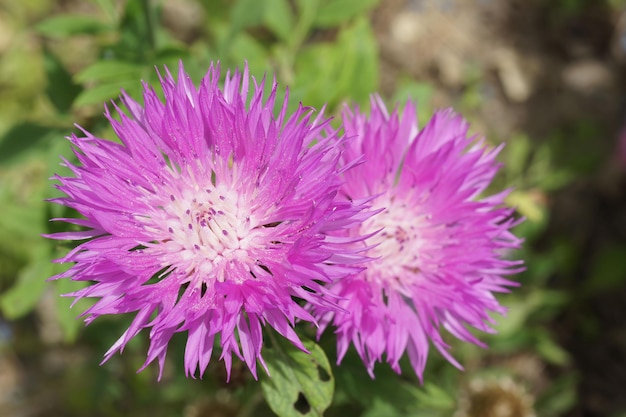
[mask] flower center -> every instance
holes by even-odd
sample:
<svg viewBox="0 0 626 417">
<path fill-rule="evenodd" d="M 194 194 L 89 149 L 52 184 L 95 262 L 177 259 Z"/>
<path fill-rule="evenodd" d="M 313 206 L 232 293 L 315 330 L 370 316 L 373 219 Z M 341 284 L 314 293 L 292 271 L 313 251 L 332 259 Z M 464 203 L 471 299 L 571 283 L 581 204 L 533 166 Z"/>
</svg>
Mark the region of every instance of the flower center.
<svg viewBox="0 0 626 417">
<path fill-rule="evenodd" d="M 174 224 L 178 230 L 169 225 L 168 232 L 172 233 L 173 237 L 188 250 L 198 251 L 205 258 L 213 258 L 219 255 L 225 255 L 239 248 L 241 237 L 239 233 L 244 234 L 243 222 L 238 218 L 240 214 L 236 204 L 225 196 L 214 192 L 210 188 L 193 194 L 192 198 L 183 198 L 182 204 L 177 204 L 177 200 L 173 201 Z"/>
<path fill-rule="evenodd" d="M 254 238 L 260 233 L 251 226 L 251 215 L 244 198 L 231 190 L 210 185 L 207 189 L 192 185 L 181 190 L 176 190 L 169 195 L 169 200 L 150 217 L 151 229 L 157 236 L 156 243 L 152 248 L 160 253 L 164 263 L 176 268 L 180 272 L 186 274 L 194 273 L 204 277 L 215 277 L 221 281 L 226 280 L 223 269 L 227 263 L 236 261 L 241 264 L 253 265 L 255 261 L 249 256 L 249 251 L 254 245 Z"/>
<path fill-rule="evenodd" d="M 401 290 L 418 281 L 420 273 L 420 250 L 423 244 L 419 234 L 425 217 L 416 213 L 415 206 L 405 201 L 398 201 L 395 196 L 384 196 L 373 202 L 374 209 L 384 207 L 383 211 L 365 221 L 361 227 L 360 234 L 372 233 L 380 229 L 380 232 L 366 241 L 367 245 L 377 245 L 369 250 L 367 255 L 375 259 L 368 264 L 366 275 L 367 279 L 391 289 Z"/>
</svg>

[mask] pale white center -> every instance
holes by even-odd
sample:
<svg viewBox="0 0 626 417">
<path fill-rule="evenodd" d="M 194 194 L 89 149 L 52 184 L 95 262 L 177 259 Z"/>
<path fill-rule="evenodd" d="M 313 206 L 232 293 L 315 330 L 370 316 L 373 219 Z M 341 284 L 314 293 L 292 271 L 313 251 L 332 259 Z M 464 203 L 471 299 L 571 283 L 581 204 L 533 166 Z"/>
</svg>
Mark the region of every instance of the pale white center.
<svg viewBox="0 0 626 417">
<path fill-rule="evenodd" d="M 377 245 L 367 252 L 368 256 L 375 259 L 367 264 L 366 279 L 388 288 L 392 288 L 400 291 L 417 282 L 420 278 L 420 271 L 421 257 L 420 250 L 423 245 L 423 240 L 420 236 L 420 230 L 427 219 L 427 215 L 420 215 L 411 203 L 397 199 L 393 196 L 389 197 L 383 196 L 373 203 L 374 209 L 385 208 L 381 212 L 373 216 L 362 224 L 360 232 L 366 234 L 381 230 L 378 234 L 367 240 L 366 244 L 370 246 Z"/>
<path fill-rule="evenodd" d="M 150 219 L 150 229 L 158 236 L 151 249 L 158 251 L 162 260 L 184 274 L 215 278 L 220 281 L 226 280 L 224 268 L 227 263 L 234 262 L 245 265 L 254 265 L 256 261 L 250 255 L 250 250 L 258 246 L 260 234 L 264 228 L 256 226 L 246 199 L 232 190 L 211 184 L 207 187 L 200 187 L 195 184 L 186 184 L 182 189 L 172 190 L 168 199 Z"/>
</svg>

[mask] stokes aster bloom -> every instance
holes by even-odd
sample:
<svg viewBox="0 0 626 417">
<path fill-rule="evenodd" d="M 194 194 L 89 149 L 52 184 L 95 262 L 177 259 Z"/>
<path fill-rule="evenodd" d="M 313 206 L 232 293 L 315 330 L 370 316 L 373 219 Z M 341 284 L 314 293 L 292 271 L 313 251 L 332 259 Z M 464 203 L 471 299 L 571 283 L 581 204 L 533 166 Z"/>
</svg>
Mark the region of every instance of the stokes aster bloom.
<svg viewBox="0 0 626 417">
<path fill-rule="evenodd" d="M 334 308 L 323 285 L 360 269 L 355 265 L 360 259 L 349 240 L 333 238 L 335 231 L 365 220 L 369 215 L 336 194 L 341 184 L 338 162 L 345 144 L 342 137 L 324 133 L 329 123 L 320 115 L 311 121 L 311 109 L 301 107 L 290 117 L 286 118 L 287 98 L 277 118 L 272 115 L 277 92 L 275 81 L 268 99 L 263 103 L 264 83 L 256 84 L 248 105 L 249 72 L 227 74 L 223 91 L 218 87 L 219 69 L 212 66 L 197 89 L 181 65 L 177 81 L 168 73 L 160 79 L 166 102 L 161 102 L 152 88 L 145 85 L 143 107 L 122 93 L 128 115 L 116 107 L 119 122 L 109 112 L 105 113 L 121 143 L 100 139 L 85 131 L 85 137 L 70 137 L 79 164 L 63 161 L 72 170 L 74 177 L 54 176 L 65 196 L 52 201 L 77 210 L 84 218 L 54 219 L 82 226 L 89 230 L 49 235 L 53 239 L 86 240 L 59 261 L 75 263 L 68 271 L 55 277 L 91 282 L 90 286 L 69 295 L 79 298 L 90 297 L 100 298 L 85 314 L 87 324 L 103 314 L 136 313 L 131 325 L 105 355 L 105 362 L 145 328 L 149 329 L 150 343 L 144 367 L 157 358 L 161 374 L 169 340 L 176 332 L 188 332 L 184 363 L 187 376 L 202 375 L 210 360 L 216 336 L 221 346 L 221 356 L 229 374 L 233 353 L 244 361 L 256 378 L 256 360 L 262 362 L 262 325 L 269 325 L 301 349 L 305 350 L 293 328 L 295 320 L 315 321 L 293 296 L 325 310 Z"/>
<path fill-rule="evenodd" d="M 409 101 L 401 117 L 395 110 L 390 117 L 380 97 L 373 97 L 370 118 L 358 110 L 344 109 L 343 122 L 346 135 L 354 138 L 343 155 L 347 162 L 356 156 L 365 155 L 365 162 L 346 173 L 342 192 L 350 200 L 371 199 L 372 210 L 381 212 L 349 230 L 353 237 L 379 232 L 365 241 L 366 254 L 373 259 L 364 271 L 332 284 L 329 289 L 338 297 L 345 312 L 316 313 L 321 317 L 322 329 L 332 323 L 336 328 L 339 362 L 352 342 L 372 377 L 375 361 L 382 361 L 382 354 L 396 372 L 400 372 L 399 362 L 405 351 L 416 374 L 421 380 L 431 342 L 454 366 L 461 367 L 448 352 L 449 348 L 440 335 L 441 326 L 460 340 L 483 346 L 468 330 L 468 326 L 490 333 L 490 312 L 505 312 L 492 293 L 507 291 L 507 287 L 517 285 L 502 277 L 519 271 L 520 262 L 502 259 L 509 249 L 519 247 L 520 241 L 509 230 L 516 224 L 511 209 L 501 207 L 506 192 L 483 198 L 479 197 L 493 178 L 498 168 L 495 158 L 501 147 L 487 151 L 482 142 L 467 137 L 468 124 L 449 110 L 437 112 L 422 131 L 418 131 L 415 108 Z"/>
</svg>

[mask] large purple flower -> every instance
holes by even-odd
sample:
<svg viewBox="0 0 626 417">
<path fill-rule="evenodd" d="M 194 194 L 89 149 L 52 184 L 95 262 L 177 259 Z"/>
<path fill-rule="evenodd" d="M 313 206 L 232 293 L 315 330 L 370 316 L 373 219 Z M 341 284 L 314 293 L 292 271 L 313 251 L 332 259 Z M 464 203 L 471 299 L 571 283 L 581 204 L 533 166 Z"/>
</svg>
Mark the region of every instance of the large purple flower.
<svg viewBox="0 0 626 417">
<path fill-rule="evenodd" d="M 495 158 L 501 148 L 490 149 L 467 135 L 468 124 L 450 110 L 438 111 L 422 131 L 418 131 L 415 108 L 408 102 L 401 117 L 395 110 L 390 116 L 379 97 L 373 97 L 370 118 L 356 109 L 345 108 L 343 119 L 346 135 L 356 137 L 343 156 L 347 162 L 364 153 L 366 162 L 345 173 L 345 184 L 341 190 L 350 201 L 371 198 L 372 209 L 381 211 L 364 222 L 351 228 L 352 237 L 379 232 L 365 241 L 366 254 L 372 258 L 366 270 L 331 285 L 331 291 L 340 298 L 344 312 L 318 313 L 324 326 L 332 324 L 337 328 L 339 362 L 352 342 L 372 377 L 375 362 L 385 359 L 396 372 L 400 372 L 399 362 L 405 351 L 416 374 L 421 380 L 431 342 L 454 366 L 461 367 L 452 357 L 440 333 L 441 326 L 460 340 L 483 345 L 469 330 L 468 326 L 490 333 L 490 312 L 505 312 L 492 293 L 507 291 L 507 287 L 517 285 L 502 277 L 519 271 L 520 262 L 505 260 L 504 255 L 521 242 L 509 231 L 516 223 L 509 208 L 502 207 L 505 192 L 487 197 L 481 196 L 499 168 Z"/>
<path fill-rule="evenodd" d="M 306 350 L 292 328 L 296 320 L 314 322 L 314 318 L 300 305 L 303 300 L 324 310 L 333 308 L 324 285 L 355 271 L 361 257 L 351 248 L 349 240 L 335 238 L 336 231 L 358 223 L 368 217 L 361 206 L 338 197 L 341 171 L 336 167 L 345 145 L 344 138 L 325 133 L 329 120 L 311 117 L 312 110 L 301 106 L 291 117 L 286 116 L 287 98 L 276 118 L 273 113 L 276 96 L 276 83 L 264 103 L 264 83 L 249 85 L 249 72 L 227 74 L 223 90 L 218 87 L 219 69 L 212 66 L 197 89 L 181 65 L 177 82 L 168 71 L 161 79 L 165 103 L 146 84 L 143 107 L 123 93 L 122 98 L 128 115 L 116 107 L 120 121 L 105 113 L 121 143 L 100 139 L 85 131 L 85 137 L 70 137 L 79 164 L 64 161 L 74 174 L 70 177 L 55 176 L 60 190 L 67 196 L 52 201 L 77 210 L 85 218 L 55 219 L 85 227 L 87 230 L 54 234 L 51 239 L 85 240 L 58 262 L 74 262 L 72 268 L 56 277 L 91 282 L 87 287 L 70 295 L 77 299 L 88 297 L 100 298 L 85 314 L 87 323 L 106 314 L 136 313 L 131 325 L 105 355 L 105 362 L 143 329 L 149 329 L 150 345 L 143 368 L 157 358 L 161 373 L 169 341 L 175 332 L 188 332 L 184 363 L 187 375 L 204 374 L 217 339 L 229 373 L 233 354 L 244 360 L 256 378 L 256 360 L 262 364 L 262 326 L 268 325 L 301 349 Z"/>
</svg>

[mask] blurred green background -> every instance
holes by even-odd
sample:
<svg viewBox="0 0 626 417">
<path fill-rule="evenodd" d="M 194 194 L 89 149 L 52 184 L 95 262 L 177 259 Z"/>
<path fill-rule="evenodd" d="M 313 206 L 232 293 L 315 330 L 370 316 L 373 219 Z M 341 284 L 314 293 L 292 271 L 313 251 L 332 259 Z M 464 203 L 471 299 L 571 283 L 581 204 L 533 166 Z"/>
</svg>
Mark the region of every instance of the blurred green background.
<svg viewBox="0 0 626 417">
<path fill-rule="evenodd" d="M 154 66 L 175 68 L 180 59 L 194 80 L 199 81 L 211 61 L 220 60 L 223 68 L 241 68 L 246 59 L 254 75 L 275 74 L 283 89 L 289 85 L 292 109 L 300 102 L 318 108 L 327 102 L 329 114 L 335 114 L 346 99 L 366 107 L 369 95 L 378 90 L 390 106 L 410 96 L 417 101 L 422 124 L 436 108 L 452 106 L 472 121 L 472 132 L 486 136 L 491 143 L 508 142 L 500 158 L 504 165 L 493 189 L 516 187 L 509 200 L 527 220 L 515 231 L 527 241 L 517 256 L 526 260 L 527 271 L 516 277 L 523 286 L 500 299 L 511 311 L 499 320 L 498 335 L 480 337 L 491 345 L 488 351 L 454 342 L 454 353 L 467 369 L 461 373 L 432 353 L 422 387 L 410 373 L 398 378 L 384 364 L 376 368 L 377 380 L 371 381 L 353 351 L 340 368 L 332 367 L 336 386 L 332 405 L 324 415 L 378 417 L 410 416 L 499 417 L 562 416 L 626 416 L 626 141 L 625 131 L 626 3 L 621 0 L 87 0 L 0 0 L 0 416 L 136 416 L 235 417 L 272 415 L 257 384 L 242 365 L 236 363 L 231 383 L 226 385 L 223 365 L 214 359 L 203 381 L 185 380 L 182 368 L 183 334 L 173 340 L 163 381 L 157 384 L 155 366 L 135 375 L 145 358 L 146 338 L 134 340 L 125 352 L 99 368 L 100 357 L 129 323 L 129 318 L 102 318 L 86 329 L 77 317 L 85 305 L 69 308 L 70 300 L 58 296 L 75 288 L 70 281 L 46 282 L 46 278 L 64 269 L 50 262 L 68 250 L 68 245 L 45 240 L 39 235 L 58 230 L 47 219 L 64 216 L 64 209 L 43 201 L 56 195 L 49 177 L 63 171 L 59 156 L 72 157 L 66 137 L 79 125 L 103 137 L 114 138 L 102 117 L 103 102 L 116 98 L 121 87 L 140 101 L 141 81 L 157 82 Z M 333 363 L 335 355 L 331 336 L 320 341 Z"/>
</svg>

